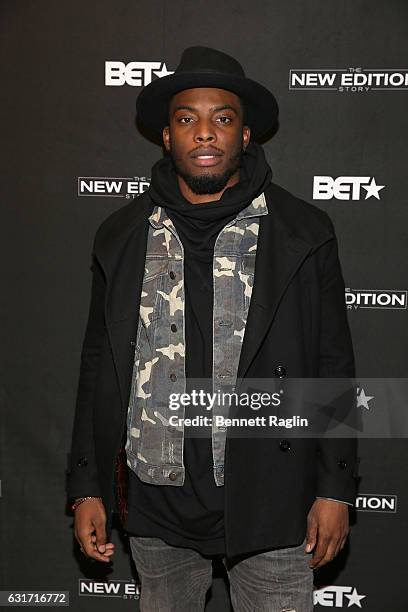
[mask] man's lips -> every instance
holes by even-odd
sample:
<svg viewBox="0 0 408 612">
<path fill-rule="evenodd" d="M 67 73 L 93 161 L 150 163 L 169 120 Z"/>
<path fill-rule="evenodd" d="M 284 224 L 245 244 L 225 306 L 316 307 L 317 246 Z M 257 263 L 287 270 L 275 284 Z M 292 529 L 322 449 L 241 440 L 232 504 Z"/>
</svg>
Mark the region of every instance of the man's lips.
<svg viewBox="0 0 408 612">
<path fill-rule="evenodd" d="M 190 157 L 194 158 L 201 157 L 207 157 L 211 156 L 211 157 L 224 155 L 223 154 L 222 152 L 212 148 L 200 148 L 202 149 L 197 149 L 190 154 Z"/>
<path fill-rule="evenodd" d="M 210 166 L 215 165 L 219 162 L 221 157 L 224 154 L 220 152 L 213 149 L 201 149 L 193 152 L 190 156 L 194 164 L 194 165 L 205 166 Z"/>
</svg>

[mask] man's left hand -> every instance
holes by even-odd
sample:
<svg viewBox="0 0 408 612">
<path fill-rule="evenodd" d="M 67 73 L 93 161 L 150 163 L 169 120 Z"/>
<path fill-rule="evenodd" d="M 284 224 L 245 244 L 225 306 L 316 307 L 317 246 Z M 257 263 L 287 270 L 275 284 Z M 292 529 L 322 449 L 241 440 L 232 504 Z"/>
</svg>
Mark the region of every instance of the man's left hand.
<svg viewBox="0 0 408 612">
<path fill-rule="evenodd" d="M 308 514 L 307 521 L 306 552 L 314 551 L 311 561 L 308 565 L 313 569 L 319 568 L 333 559 L 344 546 L 349 533 L 349 514 L 348 505 L 344 503 L 332 500 L 324 499 L 316 499 L 311 508 Z"/>
</svg>

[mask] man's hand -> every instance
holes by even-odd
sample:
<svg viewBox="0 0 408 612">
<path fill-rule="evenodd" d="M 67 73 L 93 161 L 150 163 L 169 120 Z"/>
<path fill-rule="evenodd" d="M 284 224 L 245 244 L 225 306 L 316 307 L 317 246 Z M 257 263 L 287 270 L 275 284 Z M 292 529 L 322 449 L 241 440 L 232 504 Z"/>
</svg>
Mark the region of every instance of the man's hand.
<svg viewBox="0 0 408 612">
<path fill-rule="evenodd" d="M 344 546 L 349 532 L 349 516 L 348 505 L 340 502 L 326 499 L 316 499 L 309 512 L 307 519 L 307 529 L 306 546 L 305 551 L 309 552 L 315 549 L 309 566 L 314 569 L 323 566 L 334 558 Z"/>
<path fill-rule="evenodd" d="M 75 510 L 74 531 L 75 537 L 79 544 L 83 553 L 90 558 L 100 561 L 109 562 L 111 557 L 114 553 L 114 543 L 106 543 L 106 515 L 104 505 L 100 499 L 88 499 L 79 505 Z"/>
</svg>

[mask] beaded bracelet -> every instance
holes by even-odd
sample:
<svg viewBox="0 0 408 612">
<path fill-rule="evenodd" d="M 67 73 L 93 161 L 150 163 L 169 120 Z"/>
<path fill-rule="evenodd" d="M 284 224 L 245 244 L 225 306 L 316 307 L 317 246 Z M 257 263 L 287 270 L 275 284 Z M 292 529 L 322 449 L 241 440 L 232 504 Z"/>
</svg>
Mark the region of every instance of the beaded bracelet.
<svg viewBox="0 0 408 612">
<path fill-rule="evenodd" d="M 75 502 L 71 507 L 71 508 L 74 512 L 76 508 L 81 504 L 88 499 L 102 499 L 101 497 L 89 496 L 86 497 L 78 498 Z"/>
</svg>

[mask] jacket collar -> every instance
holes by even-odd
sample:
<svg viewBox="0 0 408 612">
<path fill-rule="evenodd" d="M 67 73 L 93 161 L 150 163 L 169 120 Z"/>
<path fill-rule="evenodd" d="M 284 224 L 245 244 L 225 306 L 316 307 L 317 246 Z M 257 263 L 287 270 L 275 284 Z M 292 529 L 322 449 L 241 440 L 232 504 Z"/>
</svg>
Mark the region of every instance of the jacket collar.
<svg viewBox="0 0 408 612">
<path fill-rule="evenodd" d="M 233 220 L 226 225 L 230 225 L 241 219 L 264 215 L 268 214 L 268 209 L 264 193 L 261 193 L 260 195 L 253 199 L 251 203 L 237 214 L 234 220 Z M 163 207 L 156 205 L 152 213 L 148 218 L 149 223 L 156 229 L 159 229 L 166 225 L 172 224 Z"/>
</svg>

